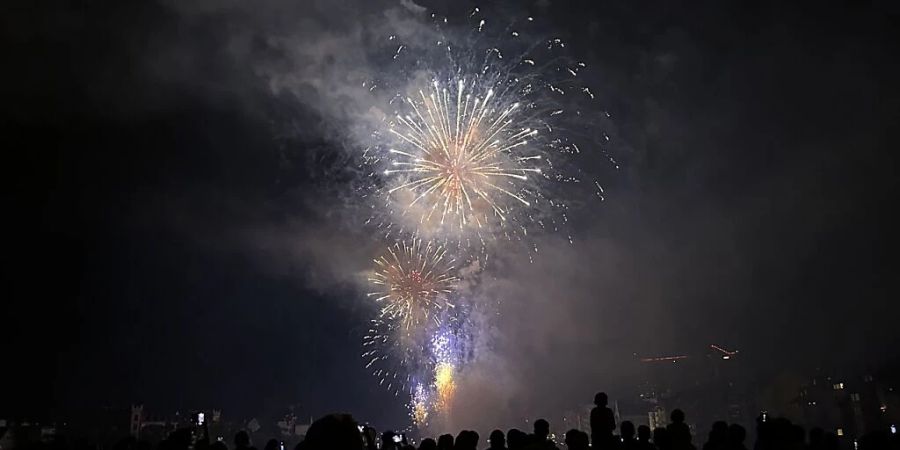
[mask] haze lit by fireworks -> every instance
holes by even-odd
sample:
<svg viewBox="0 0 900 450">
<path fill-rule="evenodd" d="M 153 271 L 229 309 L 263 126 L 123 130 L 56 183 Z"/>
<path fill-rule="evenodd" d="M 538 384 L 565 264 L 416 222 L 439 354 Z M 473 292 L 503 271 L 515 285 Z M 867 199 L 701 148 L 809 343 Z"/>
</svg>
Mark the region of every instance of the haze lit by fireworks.
<svg viewBox="0 0 900 450">
<path fill-rule="evenodd" d="M 378 289 L 370 294 L 380 310 L 364 340 L 366 364 L 389 390 L 409 395 L 409 415 L 418 427 L 448 416 L 459 381 L 473 355 L 478 331 L 471 314 L 482 300 L 469 289 L 465 293 L 455 292 L 459 276 L 475 266 L 481 269 L 502 240 L 528 242 L 529 259 L 538 251 L 531 232 L 565 230 L 569 208 L 561 186 L 578 185 L 584 172 L 572 160 L 588 142 L 603 155 L 607 135 L 594 123 L 584 128 L 583 113 L 595 96 L 578 75 L 586 66 L 565 56 L 565 42 L 542 34 L 531 16 L 491 30 L 476 7 L 468 17 L 473 29 L 450 27 L 447 19 L 433 15 L 433 41 L 423 37 L 429 32 L 409 32 L 410 42 L 394 35 L 387 37 L 391 62 L 364 84 L 383 106 L 374 108 L 380 119 L 361 158 L 369 181 L 359 188 L 360 197 L 373 199 L 368 221 L 384 231 L 383 238 L 397 243 L 378 259 L 370 281 Z M 584 185 L 603 200 L 603 187 L 596 181 Z M 466 270 L 457 269 L 447 250 L 452 250 Z M 540 37 L 529 39 L 522 34 L 531 32 Z"/>
</svg>

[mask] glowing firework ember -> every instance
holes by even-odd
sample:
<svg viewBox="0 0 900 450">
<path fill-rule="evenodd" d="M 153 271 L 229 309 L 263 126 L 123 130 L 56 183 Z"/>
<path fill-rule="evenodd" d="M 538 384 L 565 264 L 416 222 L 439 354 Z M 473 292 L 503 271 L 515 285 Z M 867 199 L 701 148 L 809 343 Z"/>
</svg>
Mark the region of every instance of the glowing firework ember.
<svg viewBox="0 0 900 450">
<path fill-rule="evenodd" d="M 400 191 L 410 198 L 405 211 L 421 203 L 421 224 L 437 220 L 439 224 L 452 223 L 462 228 L 471 224 L 480 228 L 486 225 L 492 215 L 501 221 L 506 221 L 510 202 L 530 207 L 521 190 L 529 175 L 541 173 L 541 169 L 529 165 L 543 157 L 530 153 L 527 140 L 539 132 L 530 128 L 518 128 L 515 119 L 520 103 L 510 102 L 490 88 L 481 93 L 475 76 L 472 81 L 460 80 L 447 86 L 434 81 L 431 92 L 418 91 L 419 99 L 405 98 L 413 113 L 398 117 L 390 132 L 405 142 L 404 150 L 392 148 L 388 151 L 398 159 L 391 163 L 396 168 L 385 170 L 385 174 L 408 174 L 408 181 L 389 190 L 390 195 Z"/>
<path fill-rule="evenodd" d="M 447 257 L 446 251 L 442 246 L 431 243 L 423 244 L 422 240 L 413 240 L 411 244 L 398 243 L 388 249 L 388 254 L 376 260 L 377 269 L 370 278 L 370 282 L 382 290 L 369 294 L 381 307 L 381 317 L 386 318 L 398 324 L 401 331 L 409 333 L 418 327 L 430 321 L 439 324 L 442 310 L 453 306 L 447 299 L 458 279 L 451 274 L 453 267 L 453 260 Z"/>
</svg>

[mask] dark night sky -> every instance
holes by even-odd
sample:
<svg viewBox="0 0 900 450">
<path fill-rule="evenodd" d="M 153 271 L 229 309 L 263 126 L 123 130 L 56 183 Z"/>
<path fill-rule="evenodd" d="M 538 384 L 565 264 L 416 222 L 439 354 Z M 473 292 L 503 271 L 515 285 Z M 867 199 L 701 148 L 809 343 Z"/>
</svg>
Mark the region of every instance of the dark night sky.
<svg viewBox="0 0 900 450">
<path fill-rule="evenodd" d="M 340 274 L 358 264 L 353 236 L 340 238 L 333 222 L 343 204 L 322 199 L 341 197 L 341 165 L 348 146 L 334 126 L 333 109 L 311 84 L 302 96 L 272 91 L 264 77 L 277 67 L 296 67 L 302 80 L 323 77 L 338 64 L 327 53 L 399 3 L 268 0 L 254 3 L 198 1 L 180 2 L 4 2 L 1 15 L 3 36 L 2 105 L 4 236 L 1 415 L 45 415 L 95 405 L 145 401 L 157 410 L 212 404 L 249 415 L 297 402 L 308 415 L 344 409 L 363 417 L 402 417 L 403 410 L 362 368 L 358 345 L 367 317 L 360 292 Z M 607 199 L 576 216 L 582 245 L 554 250 L 535 266 L 510 267 L 510 277 L 555 277 L 540 298 L 526 298 L 501 321 L 499 349 L 519 337 L 520 351 L 503 364 L 519 384 L 550 397 L 560 377 L 575 374 L 567 399 L 624 383 L 615 359 L 635 352 L 653 354 L 701 347 L 713 341 L 739 348 L 759 371 L 869 362 L 896 356 L 897 276 L 898 126 L 900 107 L 900 10 L 895 2 L 671 2 L 542 1 L 498 6 L 498 14 L 534 14 L 562 33 L 594 71 L 591 81 L 615 123 L 612 151 L 623 167 L 606 175 Z M 598 368 L 575 357 L 549 368 L 542 365 L 556 345 L 602 357 Z M 290 53 L 275 38 L 297 39 L 324 54 Z M 520 326 L 543 312 L 551 307 L 557 314 L 535 328 Z M 422 2 L 440 13 L 452 12 L 444 3 Z"/>
</svg>

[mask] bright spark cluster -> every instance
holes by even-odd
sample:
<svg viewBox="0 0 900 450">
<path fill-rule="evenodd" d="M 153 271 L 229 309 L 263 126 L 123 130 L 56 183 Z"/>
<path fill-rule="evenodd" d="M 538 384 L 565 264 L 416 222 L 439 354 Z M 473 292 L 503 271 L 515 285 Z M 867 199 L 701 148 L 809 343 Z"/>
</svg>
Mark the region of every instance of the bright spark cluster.
<svg viewBox="0 0 900 450">
<path fill-rule="evenodd" d="M 439 325 L 442 311 L 453 306 L 447 299 L 458 279 L 452 274 L 454 261 L 447 256 L 447 252 L 442 246 L 416 239 L 410 243 L 402 242 L 389 247 L 386 255 L 374 260 L 377 268 L 368 280 L 380 290 L 369 294 L 381 307 L 380 317 L 395 324 L 395 328 L 407 334 L 429 321 Z"/>
<path fill-rule="evenodd" d="M 461 79 L 454 83 L 433 82 L 429 93 L 419 90 L 417 98 L 405 97 L 410 113 L 397 116 L 389 131 L 399 139 L 402 148 L 391 148 L 388 153 L 395 158 L 390 164 L 395 168 L 384 170 L 385 175 L 401 175 L 403 182 L 389 190 L 389 194 L 397 196 L 405 203 L 405 215 L 415 210 L 420 224 L 457 227 L 461 229 L 471 226 L 480 228 L 488 224 L 492 217 L 502 222 L 506 220 L 510 204 L 531 206 L 520 191 L 529 175 L 540 173 L 541 169 L 531 165 L 542 156 L 529 153 L 528 140 L 539 132 L 529 127 L 517 127 L 516 114 L 521 108 L 519 102 L 510 102 L 490 88 L 482 91 L 475 77 L 469 81 Z"/>
</svg>

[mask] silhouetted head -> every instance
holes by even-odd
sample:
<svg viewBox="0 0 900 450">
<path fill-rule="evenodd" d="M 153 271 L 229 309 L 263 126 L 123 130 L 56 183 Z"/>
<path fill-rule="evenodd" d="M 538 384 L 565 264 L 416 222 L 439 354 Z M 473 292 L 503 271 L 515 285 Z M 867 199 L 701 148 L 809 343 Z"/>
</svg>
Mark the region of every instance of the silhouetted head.
<svg viewBox="0 0 900 450">
<path fill-rule="evenodd" d="M 511 428 L 507 433 L 507 445 L 510 450 L 517 450 L 523 448 L 527 439 L 527 435 L 523 432 L 515 428 Z"/>
<path fill-rule="evenodd" d="M 279 450 L 280 446 L 280 442 L 278 440 L 274 439 L 270 439 L 266 444 L 264 448 L 264 450 Z"/>
<path fill-rule="evenodd" d="M 437 442 L 438 448 L 440 450 L 452 450 L 454 447 L 454 439 L 452 435 L 448 434 L 445 434 L 440 436 Z"/>
<path fill-rule="evenodd" d="M 674 409 L 671 414 L 670 417 L 672 422 L 675 423 L 684 423 L 685 419 L 685 415 L 683 411 L 679 409 Z"/>
<path fill-rule="evenodd" d="M 630 421 L 625 420 L 620 425 L 620 433 L 622 438 L 626 440 L 633 440 L 635 435 L 635 429 L 634 424 Z"/>
<path fill-rule="evenodd" d="M 549 435 L 549 422 L 544 419 L 539 419 L 534 422 L 534 434 L 538 440 L 545 441 Z"/>
<path fill-rule="evenodd" d="M 467 430 L 462 430 L 456 435 L 454 449 L 469 449 L 469 442 L 467 432 Z"/>
<path fill-rule="evenodd" d="M 564 441 L 567 447 L 572 448 L 577 448 L 578 439 L 580 438 L 580 431 L 576 429 L 571 429 L 565 433 L 565 439 Z"/>
<path fill-rule="evenodd" d="M 479 437 L 478 433 L 470 430 L 463 430 L 457 435 L 456 439 L 454 449 L 459 450 L 473 450 L 477 449 Z"/>
<path fill-rule="evenodd" d="M 210 446 L 210 450 L 228 450 L 226 445 L 224 442 L 220 441 L 214 441 Z"/>
<path fill-rule="evenodd" d="M 569 450 L 587 450 L 589 447 L 589 439 L 588 434 L 576 429 L 572 429 L 565 433 L 565 444 Z"/>
<path fill-rule="evenodd" d="M 245 448 L 250 446 L 250 436 L 246 431 L 242 430 L 235 434 L 234 439 L 234 443 L 236 447 L 241 448 Z"/>
<path fill-rule="evenodd" d="M 363 442 L 359 430 L 357 422 L 348 414 L 331 414 L 315 421 L 310 427 L 307 432 L 304 442 L 306 449 L 313 450 L 325 449 L 332 450 L 359 450 L 362 446 Z"/>
<path fill-rule="evenodd" d="M 731 424 L 728 428 L 728 440 L 731 445 L 735 446 L 743 444 L 746 437 L 746 431 L 744 427 L 738 424 Z"/>
<path fill-rule="evenodd" d="M 651 430 L 649 426 L 645 425 L 640 425 L 637 429 L 637 436 L 639 441 L 644 442 L 649 442 L 651 435 Z"/>
<path fill-rule="evenodd" d="M 506 440 L 503 431 L 498 429 L 494 429 L 491 433 L 489 437 L 489 444 L 491 449 L 497 449 L 504 448 L 506 444 Z"/>
<path fill-rule="evenodd" d="M 599 392 L 595 395 L 594 400 L 594 404 L 597 406 L 605 407 L 608 403 L 608 397 L 606 393 L 604 392 Z"/>
<path fill-rule="evenodd" d="M 435 440 L 431 438 L 425 438 L 427 439 L 423 439 L 419 446 L 418 450 L 435 450 L 438 448 L 437 444 Z"/>
</svg>

